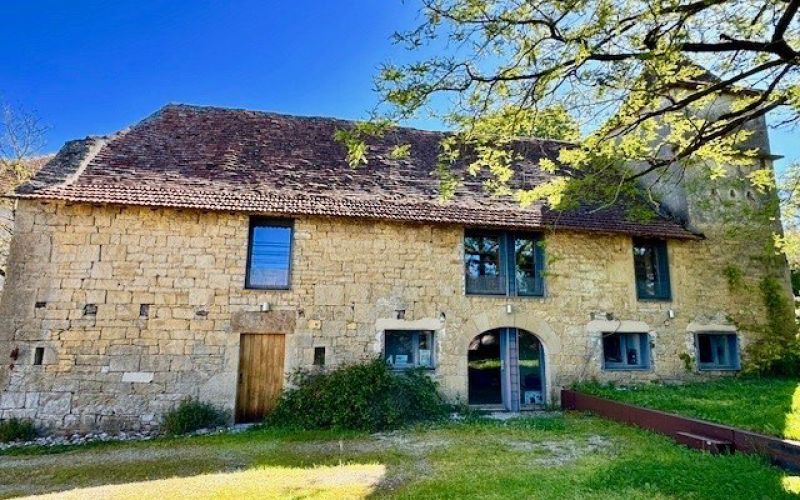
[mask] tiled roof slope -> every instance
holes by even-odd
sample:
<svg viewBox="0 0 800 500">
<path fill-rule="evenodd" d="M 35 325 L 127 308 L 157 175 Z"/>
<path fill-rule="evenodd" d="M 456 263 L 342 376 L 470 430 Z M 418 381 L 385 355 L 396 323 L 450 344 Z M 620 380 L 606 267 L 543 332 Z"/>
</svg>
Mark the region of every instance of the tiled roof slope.
<svg viewBox="0 0 800 500">
<path fill-rule="evenodd" d="M 523 208 L 511 198 L 489 197 L 480 178 L 465 177 L 452 200 L 441 204 L 435 167 L 442 133 L 399 128 L 370 143 L 367 165 L 352 170 L 345 161 L 346 149 L 334 139 L 335 130 L 352 126 L 351 122 L 327 118 L 287 116 L 263 112 L 179 105 L 170 105 L 129 129 L 108 138 L 91 138 L 67 143 L 53 160 L 30 181 L 15 190 L 15 197 L 53 199 L 81 202 L 189 208 L 289 215 L 317 215 L 529 229 L 558 228 L 586 231 L 666 237 L 683 239 L 697 237 L 677 223 L 661 218 L 644 223 L 626 220 L 619 207 L 597 212 L 586 209 L 572 212 L 551 211 L 542 203 Z M 520 142 L 519 147 L 526 159 L 518 168 L 515 185 L 529 187 L 545 182 L 550 176 L 536 167 L 541 156 L 553 156 L 564 143 L 533 139 Z M 389 154 L 395 144 L 411 144 L 411 155 L 400 160 Z"/>
</svg>

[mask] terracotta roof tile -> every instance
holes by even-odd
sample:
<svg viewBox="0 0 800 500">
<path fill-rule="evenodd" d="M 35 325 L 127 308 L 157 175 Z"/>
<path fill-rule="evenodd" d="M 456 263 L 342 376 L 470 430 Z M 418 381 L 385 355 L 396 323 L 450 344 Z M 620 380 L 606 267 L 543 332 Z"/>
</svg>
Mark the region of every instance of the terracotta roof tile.
<svg viewBox="0 0 800 500">
<path fill-rule="evenodd" d="M 586 209 L 567 212 L 551 211 L 542 203 L 524 208 L 510 198 L 491 197 L 484 190 L 482 177 L 474 178 L 457 171 L 464 180 L 451 201 L 440 203 L 435 166 L 443 134 L 399 127 L 369 144 L 368 165 L 353 169 L 346 164 L 344 147 L 333 138 L 336 129 L 352 126 L 351 122 L 327 118 L 298 117 L 251 111 L 176 105 L 170 105 L 129 129 L 109 138 L 89 138 L 68 143 L 32 180 L 16 189 L 15 197 L 55 199 L 80 202 L 190 208 L 288 215 L 319 215 L 466 225 L 536 229 L 552 227 L 584 231 L 620 233 L 677 238 L 697 237 L 677 223 L 661 218 L 645 223 L 626 220 L 620 207 L 596 212 Z M 525 160 L 519 164 L 513 185 L 530 188 L 547 180 L 551 176 L 537 168 L 539 158 L 555 156 L 564 142 L 530 139 L 516 145 Z M 395 144 L 411 144 L 410 157 L 394 160 L 389 153 Z"/>
</svg>

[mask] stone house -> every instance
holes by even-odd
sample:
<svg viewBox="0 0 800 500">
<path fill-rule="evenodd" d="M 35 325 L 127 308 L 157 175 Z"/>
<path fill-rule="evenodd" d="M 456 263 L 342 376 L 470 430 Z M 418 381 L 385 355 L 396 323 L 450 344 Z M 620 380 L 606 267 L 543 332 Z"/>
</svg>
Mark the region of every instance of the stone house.
<svg viewBox="0 0 800 500">
<path fill-rule="evenodd" d="M 397 370 L 418 366 L 429 369 L 448 397 L 483 407 L 516 410 L 557 402 L 560 388 L 579 380 L 676 380 L 736 372 L 753 332 L 737 327 L 733 317 L 743 311 L 765 316 L 761 298 L 731 291 L 724 270 L 732 265 L 748 266 L 744 279 L 757 284 L 762 271 L 747 264 L 762 251 L 774 228 L 763 226 L 760 238 L 724 237 L 721 222 L 697 201 L 724 197 L 728 202 L 755 205 L 764 201 L 745 187 L 686 189 L 668 197 L 664 211 L 682 216 L 630 221 L 620 207 L 556 212 L 539 203 L 525 209 L 512 200 L 487 196 L 480 178 L 465 177 L 451 201 L 440 203 L 435 167 L 441 133 L 400 128 L 370 143 L 368 165 L 352 170 L 333 134 L 349 122 L 238 110 L 170 105 L 129 129 L 108 137 L 70 141 L 33 179 L 16 190 L 16 228 L 11 247 L 7 286 L 0 305 L 0 418 L 25 417 L 51 429 L 138 429 L 156 426 L 162 414 L 187 395 L 231 408 L 239 421 L 258 420 L 269 409 L 295 368 L 320 369 L 382 355 Z M 531 187 L 549 178 L 536 164 L 568 144 L 531 138 L 517 145 L 523 157 L 515 183 Z M 410 156 L 398 159 L 389 154 L 395 144 L 411 144 Z M 760 162 L 771 162 L 767 146 Z"/>
</svg>

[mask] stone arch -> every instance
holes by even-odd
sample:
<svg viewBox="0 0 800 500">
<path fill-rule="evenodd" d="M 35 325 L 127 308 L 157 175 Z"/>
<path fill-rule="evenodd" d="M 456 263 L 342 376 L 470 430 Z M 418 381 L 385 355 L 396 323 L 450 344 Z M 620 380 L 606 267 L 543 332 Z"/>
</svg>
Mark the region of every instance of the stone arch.
<svg viewBox="0 0 800 500">
<path fill-rule="evenodd" d="M 463 364 L 463 374 L 464 382 L 463 387 L 467 388 L 467 368 L 468 346 L 473 339 L 484 332 L 500 328 L 515 328 L 535 336 L 539 341 L 542 347 L 544 356 L 544 385 L 545 403 L 549 404 L 558 401 L 558 395 L 554 392 L 556 388 L 554 383 L 557 379 L 558 367 L 555 361 L 556 357 L 561 351 L 561 341 L 553 328 L 545 321 L 532 312 L 522 311 L 515 311 L 516 307 L 512 306 L 510 314 L 506 305 L 502 305 L 471 317 L 464 325 L 455 341 L 458 348 L 456 354 Z"/>
</svg>

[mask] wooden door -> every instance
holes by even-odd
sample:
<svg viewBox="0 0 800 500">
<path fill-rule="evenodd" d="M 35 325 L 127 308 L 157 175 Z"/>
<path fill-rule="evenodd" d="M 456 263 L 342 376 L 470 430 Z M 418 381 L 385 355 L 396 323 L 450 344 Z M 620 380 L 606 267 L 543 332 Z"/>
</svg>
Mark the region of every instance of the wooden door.
<svg viewBox="0 0 800 500">
<path fill-rule="evenodd" d="M 237 396 L 236 417 L 237 422 L 254 422 L 261 421 L 264 417 L 274 406 L 282 391 L 284 374 L 285 340 L 285 334 L 242 334 L 240 341 L 240 354 Z"/>
</svg>

